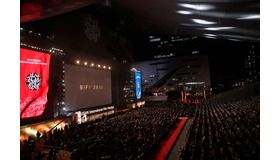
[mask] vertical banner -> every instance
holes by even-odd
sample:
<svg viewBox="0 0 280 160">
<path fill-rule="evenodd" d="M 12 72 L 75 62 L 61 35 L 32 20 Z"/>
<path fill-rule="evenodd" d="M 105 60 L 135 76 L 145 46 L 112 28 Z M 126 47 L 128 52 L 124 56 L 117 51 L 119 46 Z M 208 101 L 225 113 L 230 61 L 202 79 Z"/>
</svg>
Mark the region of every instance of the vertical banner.
<svg viewBox="0 0 280 160">
<path fill-rule="evenodd" d="M 74 116 L 74 120 L 76 123 L 81 124 L 82 120 L 81 111 L 77 111 L 79 112 L 75 112 Z"/>
<path fill-rule="evenodd" d="M 136 92 L 136 97 L 137 99 L 141 99 L 141 73 L 135 72 L 135 78 Z"/>
<path fill-rule="evenodd" d="M 47 100 L 47 95 L 49 87 L 48 84 L 49 74 L 50 58 L 50 54 L 46 54 L 21 48 L 20 51 L 20 117 L 21 119 L 25 118 L 29 118 L 39 116 L 43 114 Z"/>
</svg>

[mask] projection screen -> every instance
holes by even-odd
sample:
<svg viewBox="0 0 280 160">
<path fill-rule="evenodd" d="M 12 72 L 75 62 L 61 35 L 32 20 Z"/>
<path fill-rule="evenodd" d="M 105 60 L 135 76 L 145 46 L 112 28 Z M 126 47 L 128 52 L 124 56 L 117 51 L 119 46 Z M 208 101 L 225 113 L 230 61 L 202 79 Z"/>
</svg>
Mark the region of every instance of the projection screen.
<svg viewBox="0 0 280 160">
<path fill-rule="evenodd" d="M 111 104 L 112 103 L 111 80 L 111 70 L 96 69 L 88 67 L 71 65 L 65 64 L 65 87 L 66 109 L 69 110 L 77 110 L 92 107 Z"/>
</svg>

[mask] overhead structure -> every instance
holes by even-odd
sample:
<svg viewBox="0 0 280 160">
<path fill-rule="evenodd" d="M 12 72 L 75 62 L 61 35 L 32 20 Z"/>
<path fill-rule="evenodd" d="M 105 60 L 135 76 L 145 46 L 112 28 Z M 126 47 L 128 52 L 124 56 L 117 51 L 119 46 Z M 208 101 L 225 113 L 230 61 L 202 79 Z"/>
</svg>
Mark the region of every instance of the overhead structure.
<svg viewBox="0 0 280 160">
<path fill-rule="evenodd" d="M 195 36 L 216 39 L 227 39 L 233 41 L 260 41 L 260 0 L 170 0 L 161 1 L 163 0 L 141 0 L 143 1 L 135 0 L 126 1 L 118 0 L 60 0 L 48 1 L 48 3 L 42 0 L 21 0 L 21 22 L 33 21 L 50 17 L 78 9 L 96 3 L 113 8 L 113 12 L 115 12 L 127 20 L 131 29 L 140 32 L 160 33 L 176 35 Z"/>
</svg>

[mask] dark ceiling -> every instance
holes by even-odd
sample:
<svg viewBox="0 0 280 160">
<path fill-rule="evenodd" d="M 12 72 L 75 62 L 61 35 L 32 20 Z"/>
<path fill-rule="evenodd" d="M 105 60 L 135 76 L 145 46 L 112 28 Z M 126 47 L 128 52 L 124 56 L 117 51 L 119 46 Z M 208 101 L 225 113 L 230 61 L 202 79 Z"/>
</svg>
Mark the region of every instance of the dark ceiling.
<svg viewBox="0 0 280 160">
<path fill-rule="evenodd" d="M 34 21 L 50 17 L 65 13 L 97 3 L 103 4 L 111 8 L 120 16 L 128 21 L 131 30 L 141 32 L 160 34 L 167 34 L 204 37 L 214 39 L 225 39 L 235 41 L 248 41 L 259 42 L 260 38 L 260 0 L 140 0 L 131 0 L 127 1 L 117 0 L 55 0 L 48 1 L 40 0 L 21 0 L 21 8 L 20 17 L 21 23 L 26 22 Z"/>
</svg>

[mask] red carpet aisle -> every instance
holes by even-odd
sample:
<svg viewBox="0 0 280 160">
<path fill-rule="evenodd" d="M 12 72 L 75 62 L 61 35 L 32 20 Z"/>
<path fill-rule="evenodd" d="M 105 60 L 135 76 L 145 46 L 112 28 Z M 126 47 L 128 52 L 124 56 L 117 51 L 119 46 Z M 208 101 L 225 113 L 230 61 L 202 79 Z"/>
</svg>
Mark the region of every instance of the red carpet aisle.
<svg viewBox="0 0 280 160">
<path fill-rule="evenodd" d="M 173 144 L 177 138 L 179 134 L 182 129 L 188 118 L 186 117 L 182 117 L 184 118 L 178 118 L 181 120 L 175 124 L 174 128 L 170 131 L 168 136 L 166 136 L 163 140 L 152 153 L 150 157 L 149 156 L 149 160 L 164 160 L 166 157 Z"/>
</svg>

